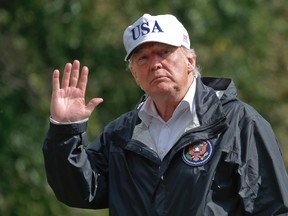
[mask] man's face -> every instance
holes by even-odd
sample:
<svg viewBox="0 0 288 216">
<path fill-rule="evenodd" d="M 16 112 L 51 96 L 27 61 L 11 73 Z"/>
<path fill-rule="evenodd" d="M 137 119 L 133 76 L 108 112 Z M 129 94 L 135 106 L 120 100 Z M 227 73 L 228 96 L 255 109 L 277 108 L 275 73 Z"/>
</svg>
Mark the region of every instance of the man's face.
<svg viewBox="0 0 288 216">
<path fill-rule="evenodd" d="M 165 44 L 153 42 L 141 44 L 133 53 L 131 60 L 130 69 L 138 85 L 147 93 L 151 96 L 155 95 L 168 94 L 172 95 L 178 93 L 183 94 L 182 92 L 186 93 L 187 90 L 193 81 L 193 69 L 195 65 L 195 58 L 185 54 L 181 47 L 177 47 Z"/>
</svg>

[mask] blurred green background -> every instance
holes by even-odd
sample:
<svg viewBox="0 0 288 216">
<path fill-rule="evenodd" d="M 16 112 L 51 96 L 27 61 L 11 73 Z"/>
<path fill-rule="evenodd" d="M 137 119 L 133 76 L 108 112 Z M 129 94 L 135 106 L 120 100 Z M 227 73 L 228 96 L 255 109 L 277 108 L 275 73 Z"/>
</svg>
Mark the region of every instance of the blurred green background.
<svg viewBox="0 0 288 216">
<path fill-rule="evenodd" d="M 223 76 L 233 78 L 238 88 L 239 98 L 255 107 L 272 125 L 282 146 L 285 163 L 288 167 L 288 58 L 288 0 L 269 1 L 265 0 L 243 0 L 239 1 L 223 0 L 214 1 L 202 0 L 126 0 L 24 0 L 0 0 L 0 140 L 0 215 L 17 215 L 63 216 L 108 215 L 108 210 L 86 210 L 70 208 L 57 201 L 46 180 L 42 154 L 42 145 L 48 126 L 52 71 L 57 68 L 63 71 L 65 63 L 77 59 L 90 68 L 90 76 L 87 94 L 87 99 L 96 96 L 103 97 L 105 101 L 95 111 L 90 119 L 88 132 L 92 140 L 105 124 L 122 113 L 134 107 L 142 93 L 135 84 L 124 60 L 125 53 L 122 41 L 122 35 L 125 28 L 144 13 L 158 14 L 171 13 L 177 16 L 187 28 L 191 38 L 192 45 L 197 54 L 197 63 L 201 68 L 202 76 Z"/>
</svg>

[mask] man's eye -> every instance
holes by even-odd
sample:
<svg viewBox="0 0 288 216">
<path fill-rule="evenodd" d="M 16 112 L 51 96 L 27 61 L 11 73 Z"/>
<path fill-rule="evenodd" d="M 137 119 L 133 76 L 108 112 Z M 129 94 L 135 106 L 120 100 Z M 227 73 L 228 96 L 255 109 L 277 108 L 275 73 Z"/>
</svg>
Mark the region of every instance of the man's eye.
<svg viewBox="0 0 288 216">
<path fill-rule="evenodd" d="M 146 62 L 148 58 L 148 56 L 146 55 L 142 55 L 138 57 L 137 60 L 138 64 L 142 64 Z"/>
<path fill-rule="evenodd" d="M 138 60 L 138 61 L 142 61 L 147 59 L 147 56 L 145 55 L 143 55 L 139 57 Z"/>
<path fill-rule="evenodd" d="M 168 54 L 172 52 L 172 49 L 167 49 L 163 51 L 165 52 L 163 53 Z"/>
<path fill-rule="evenodd" d="M 164 57 L 165 57 L 172 53 L 173 50 L 168 48 L 167 49 L 163 49 L 161 52 L 161 56 Z"/>
</svg>

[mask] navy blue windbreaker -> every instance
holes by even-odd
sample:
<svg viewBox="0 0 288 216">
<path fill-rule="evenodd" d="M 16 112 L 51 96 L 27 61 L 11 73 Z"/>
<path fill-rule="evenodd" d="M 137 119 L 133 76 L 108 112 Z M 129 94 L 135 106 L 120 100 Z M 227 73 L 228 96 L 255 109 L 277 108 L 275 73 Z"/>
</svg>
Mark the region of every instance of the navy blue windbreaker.
<svg viewBox="0 0 288 216">
<path fill-rule="evenodd" d="M 64 125 L 55 125 L 51 123 L 43 147 L 44 158 L 48 182 L 59 200 L 70 206 L 82 208 L 109 208 L 110 215 L 115 216 L 188 216 L 260 215 L 287 215 L 288 207 L 288 179 L 278 142 L 270 125 L 265 119 L 250 106 L 237 99 L 237 92 L 232 80 L 220 78 L 198 78 L 195 97 L 196 111 L 200 126 L 195 128 L 188 129 L 175 144 L 162 161 L 151 147 L 151 139 L 149 133 L 142 123 L 138 116 L 139 107 L 121 116 L 108 124 L 92 144 L 89 144 L 86 132 L 87 123 Z"/>
</svg>

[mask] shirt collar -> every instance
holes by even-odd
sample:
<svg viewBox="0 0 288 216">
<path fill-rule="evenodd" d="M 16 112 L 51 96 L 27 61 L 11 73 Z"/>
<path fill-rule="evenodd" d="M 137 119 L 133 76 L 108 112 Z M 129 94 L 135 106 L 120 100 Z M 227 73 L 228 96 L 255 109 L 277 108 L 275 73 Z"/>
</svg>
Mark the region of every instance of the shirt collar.
<svg viewBox="0 0 288 216">
<path fill-rule="evenodd" d="M 183 99 L 179 104 L 175 110 L 171 118 L 171 119 L 175 118 L 182 113 L 183 110 L 189 109 L 189 111 L 192 117 L 195 110 L 195 105 L 194 100 L 196 89 L 196 79 L 194 79 L 193 83 L 192 83 Z M 161 119 L 163 121 L 159 115 L 158 114 L 155 106 L 151 98 L 149 96 L 146 101 L 145 101 L 138 114 L 139 118 L 140 118 L 148 128 L 150 124 L 152 119 L 155 118 Z"/>
</svg>

